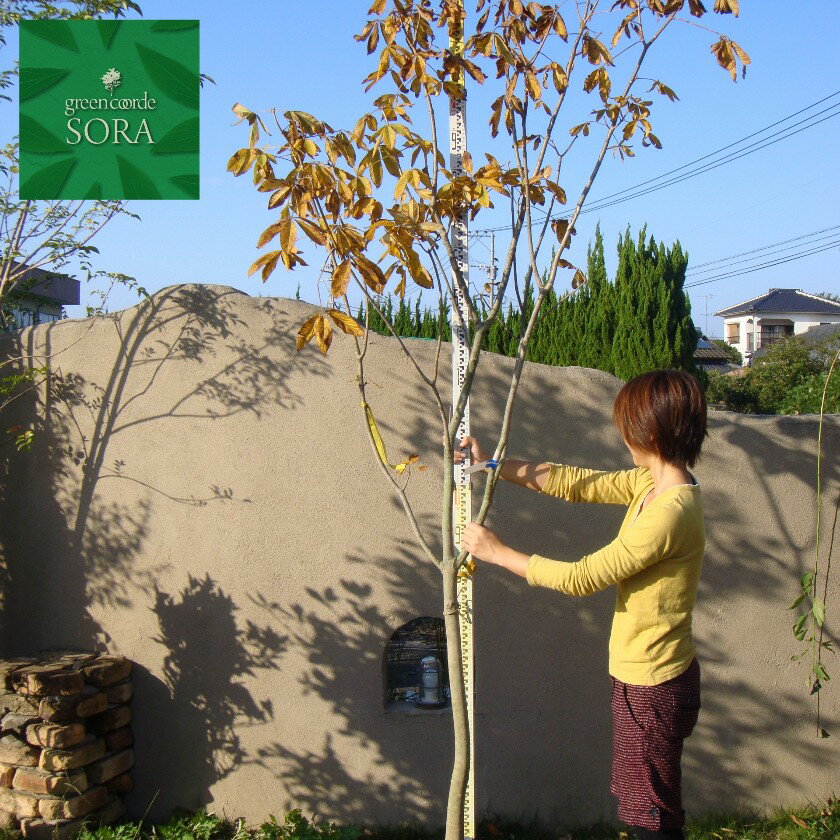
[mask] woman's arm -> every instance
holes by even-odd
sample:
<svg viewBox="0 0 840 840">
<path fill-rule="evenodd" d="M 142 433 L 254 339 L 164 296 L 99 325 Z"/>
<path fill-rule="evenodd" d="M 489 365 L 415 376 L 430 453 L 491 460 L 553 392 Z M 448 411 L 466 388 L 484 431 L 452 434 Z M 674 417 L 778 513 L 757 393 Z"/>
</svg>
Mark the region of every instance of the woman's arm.
<svg viewBox="0 0 840 840">
<path fill-rule="evenodd" d="M 461 546 L 470 552 L 473 558 L 501 566 L 518 575 L 525 577 L 530 556 L 516 551 L 502 543 L 498 536 L 488 528 L 471 521 L 465 526 L 461 539 Z"/>
<path fill-rule="evenodd" d="M 505 480 L 536 491 L 541 491 L 551 470 L 551 464 L 504 459 L 500 471 L 500 477 Z M 455 464 L 463 462 L 465 454 L 463 450 L 469 447 L 471 459 L 474 463 L 488 460 L 491 456 L 486 454 L 475 437 L 466 436 L 460 440 L 460 448 L 455 450 L 453 454 Z"/>
<path fill-rule="evenodd" d="M 501 464 L 500 477 L 507 481 L 529 489 L 565 499 L 572 502 L 599 502 L 628 505 L 633 500 L 640 469 L 609 472 L 569 466 L 551 462 L 530 462 L 505 458 Z M 474 437 L 466 436 L 461 440 L 461 448 L 454 451 L 454 463 L 461 463 L 464 459 L 464 448 L 469 446 L 473 462 L 485 461 L 489 459 Z"/>
<path fill-rule="evenodd" d="M 673 552 L 675 546 L 683 542 L 687 528 L 684 513 L 679 505 L 666 505 L 639 520 L 623 535 L 619 535 L 607 546 L 574 562 L 559 561 L 536 555 L 527 555 L 504 544 L 493 531 L 474 522 L 467 523 L 460 544 L 469 551 L 473 558 L 501 566 L 526 579 L 530 586 L 542 586 L 576 596 L 590 595 L 631 576 L 654 564 Z"/>
<path fill-rule="evenodd" d="M 500 477 L 505 480 L 536 491 L 541 491 L 551 470 L 551 464 L 547 463 L 532 462 L 504 459 L 500 473 Z"/>
</svg>

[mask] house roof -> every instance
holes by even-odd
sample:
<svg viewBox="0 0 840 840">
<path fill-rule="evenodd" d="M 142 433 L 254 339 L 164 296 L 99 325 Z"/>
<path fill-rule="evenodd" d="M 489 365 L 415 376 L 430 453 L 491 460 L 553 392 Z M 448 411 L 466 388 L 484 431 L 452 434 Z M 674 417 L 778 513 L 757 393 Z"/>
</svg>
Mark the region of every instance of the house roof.
<svg viewBox="0 0 840 840">
<path fill-rule="evenodd" d="M 17 279 L 18 284 L 34 280 L 32 285 L 25 289 L 18 286 L 12 290 L 11 297 L 18 298 L 29 296 L 36 296 L 55 303 L 70 305 L 78 305 L 80 301 L 80 282 L 68 275 L 36 267 L 25 270 Z M 10 259 L 13 273 L 23 268 L 26 264 Z"/>
<path fill-rule="evenodd" d="M 698 339 L 697 347 L 694 353 L 694 358 L 699 360 L 701 359 L 707 362 L 711 362 L 719 360 L 724 362 L 728 362 L 729 358 L 725 352 L 719 347 L 710 342 L 706 338 L 701 336 Z"/>
<path fill-rule="evenodd" d="M 815 313 L 840 315 L 840 303 L 835 302 L 821 297 L 803 292 L 799 289 L 771 288 L 768 293 L 714 313 L 716 316 L 725 317 L 761 312 L 775 312 Z"/>
</svg>

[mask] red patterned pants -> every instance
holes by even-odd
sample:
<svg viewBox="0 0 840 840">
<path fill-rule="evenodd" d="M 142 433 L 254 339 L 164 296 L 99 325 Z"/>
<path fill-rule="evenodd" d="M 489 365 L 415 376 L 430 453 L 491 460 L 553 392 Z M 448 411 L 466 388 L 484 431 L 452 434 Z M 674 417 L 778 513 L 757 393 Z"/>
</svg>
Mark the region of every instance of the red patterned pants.
<svg viewBox="0 0 840 840">
<path fill-rule="evenodd" d="M 694 730 L 700 707 L 700 667 L 695 657 L 683 673 L 659 685 L 645 686 L 627 684 L 611 676 L 611 701 L 613 721 L 613 756 L 610 791 L 619 799 L 618 816 L 625 823 L 654 830 L 682 829 L 686 823 L 681 798 L 681 761 L 683 742 Z"/>
</svg>

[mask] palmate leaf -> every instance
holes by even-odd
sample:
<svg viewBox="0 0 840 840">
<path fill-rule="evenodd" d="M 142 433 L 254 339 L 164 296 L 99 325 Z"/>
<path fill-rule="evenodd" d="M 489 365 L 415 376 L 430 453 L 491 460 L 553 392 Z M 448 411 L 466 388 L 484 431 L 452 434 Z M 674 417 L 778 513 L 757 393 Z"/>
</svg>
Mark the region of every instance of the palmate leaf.
<svg viewBox="0 0 840 840">
<path fill-rule="evenodd" d="M 76 162 L 75 158 L 70 157 L 50 164 L 37 171 L 24 182 L 20 189 L 20 198 L 29 199 L 52 199 L 57 197 L 60 190 L 66 181 Z"/>
<path fill-rule="evenodd" d="M 21 143 L 24 153 L 65 153 L 69 151 L 68 146 L 43 126 L 31 117 L 20 114 L 20 127 Z"/>
<path fill-rule="evenodd" d="M 151 31 L 164 31 L 185 30 L 194 28 L 199 25 L 199 21 L 197 20 L 159 20 L 154 22 L 151 27 Z"/>
<path fill-rule="evenodd" d="M 25 67 L 20 70 L 21 79 L 20 100 L 28 100 L 51 88 L 65 78 L 70 71 L 62 68 L 35 68 Z"/>
<path fill-rule="evenodd" d="M 152 180 L 135 165 L 121 155 L 116 154 L 121 181 L 126 199 L 161 199 L 160 193 Z"/>
<path fill-rule="evenodd" d="M 197 174 L 183 174 L 185 175 L 171 176 L 168 180 L 184 192 L 190 198 L 199 199 L 199 178 Z"/>
<path fill-rule="evenodd" d="M 21 21 L 21 26 L 25 27 L 24 31 L 72 51 L 79 52 L 79 48 L 68 22 L 64 20 L 39 20 L 33 21 Z"/>
<path fill-rule="evenodd" d="M 104 48 L 108 51 L 115 33 L 120 24 L 120 20 L 99 20 L 97 24 L 99 32 Z"/>
<path fill-rule="evenodd" d="M 162 93 L 171 99 L 194 110 L 198 110 L 199 98 L 199 88 L 198 75 L 190 70 L 184 65 L 156 51 L 150 49 L 140 44 L 134 44 L 144 68 L 153 81 L 160 87 Z"/>
<path fill-rule="evenodd" d="M 151 151 L 152 155 L 182 153 L 199 153 L 199 117 L 188 119 L 174 127 L 152 146 Z"/>
</svg>

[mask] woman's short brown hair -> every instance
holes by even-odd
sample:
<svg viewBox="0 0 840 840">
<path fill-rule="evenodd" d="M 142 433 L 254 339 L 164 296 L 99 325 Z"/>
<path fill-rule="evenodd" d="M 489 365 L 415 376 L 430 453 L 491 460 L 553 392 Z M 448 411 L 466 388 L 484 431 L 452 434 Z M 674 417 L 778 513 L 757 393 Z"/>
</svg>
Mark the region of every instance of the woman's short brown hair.
<svg viewBox="0 0 840 840">
<path fill-rule="evenodd" d="M 627 444 L 639 451 L 657 455 L 667 462 L 680 466 L 692 467 L 699 456 L 702 443 L 707 434 L 707 406 L 705 396 L 696 378 L 687 372 L 679 370 L 657 370 L 634 377 L 623 386 L 616 397 L 613 409 L 614 421 Z"/>
</svg>

